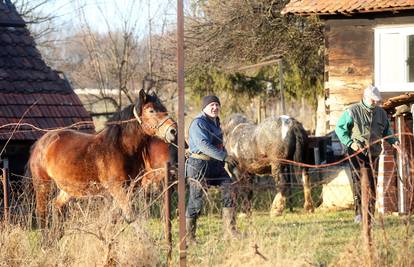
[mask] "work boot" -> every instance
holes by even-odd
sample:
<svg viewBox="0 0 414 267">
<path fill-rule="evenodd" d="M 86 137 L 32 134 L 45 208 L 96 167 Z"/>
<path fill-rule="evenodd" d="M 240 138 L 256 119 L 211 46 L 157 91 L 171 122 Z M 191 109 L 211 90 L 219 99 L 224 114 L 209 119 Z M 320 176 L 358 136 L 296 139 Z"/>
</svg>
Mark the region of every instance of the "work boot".
<svg viewBox="0 0 414 267">
<path fill-rule="evenodd" d="M 196 244 L 196 238 L 195 240 L 196 234 L 196 230 L 197 218 L 188 218 L 187 216 L 186 220 L 186 224 L 187 240 L 187 244 Z"/>
<path fill-rule="evenodd" d="M 362 222 L 362 218 L 361 214 L 357 214 L 354 218 L 354 223 L 356 224 L 360 224 Z"/>
<path fill-rule="evenodd" d="M 223 208 L 222 212 L 224 233 L 224 238 L 227 239 L 238 239 L 240 238 L 240 234 L 237 230 L 236 225 L 236 215 L 235 208 Z"/>
</svg>

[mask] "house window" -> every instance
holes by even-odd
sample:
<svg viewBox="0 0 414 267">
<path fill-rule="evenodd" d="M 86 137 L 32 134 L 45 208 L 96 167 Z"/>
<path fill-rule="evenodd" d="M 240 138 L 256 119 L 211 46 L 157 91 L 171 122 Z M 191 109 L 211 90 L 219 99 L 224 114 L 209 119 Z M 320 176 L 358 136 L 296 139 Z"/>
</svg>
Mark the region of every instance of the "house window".
<svg viewBox="0 0 414 267">
<path fill-rule="evenodd" d="M 414 25 L 406 26 L 380 28 L 375 28 L 375 84 L 382 92 L 407 91 L 414 91 Z"/>
</svg>

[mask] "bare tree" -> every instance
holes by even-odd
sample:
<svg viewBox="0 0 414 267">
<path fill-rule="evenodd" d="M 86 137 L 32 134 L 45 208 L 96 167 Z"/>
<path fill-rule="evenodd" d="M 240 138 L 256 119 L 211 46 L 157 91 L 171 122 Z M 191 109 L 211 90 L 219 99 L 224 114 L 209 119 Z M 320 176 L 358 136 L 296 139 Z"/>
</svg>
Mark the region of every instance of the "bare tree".
<svg viewBox="0 0 414 267">
<path fill-rule="evenodd" d="M 199 69 L 200 65 L 207 67 L 213 67 L 233 71 L 242 66 L 264 62 L 283 57 L 286 63 L 298 66 L 303 75 L 308 77 L 312 80 L 322 79 L 323 65 L 322 49 L 323 45 L 323 37 L 322 26 L 316 19 L 291 16 L 282 16 L 280 12 L 289 0 L 269 0 L 247 1 L 230 0 L 226 1 L 214 0 L 207 1 L 192 1 L 191 10 L 187 17 L 188 24 L 186 30 L 188 72 Z"/>
<path fill-rule="evenodd" d="M 83 8 L 79 8 L 80 30 L 75 36 L 71 37 L 76 45 L 81 47 L 77 52 L 79 53 L 78 62 L 71 62 L 78 69 L 72 69 L 71 78 L 77 85 L 82 87 L 94 84 L 100 89 L 100 98 L 111 102 L 118 110 L 125 104 L 132 103 L 134 99 L 133 92 L 139 85 L 142 76 L 142 65 L 144 64 L 143 51 L 143 47 L 140 42 L 140 37 L 137 31 L 137 25 L 138 21 L 128 16 L 120 16 L 117 18 L 120 26 L 116 28 L 112 22 L 116 18 L 110 18 L 106 17 L 102 9 L 97 6 L 107 30 L 102 34 L 93 29 L 89 21 Z M 115 99 L 112 94 L 107 94 L 107 89 L 119 89 L 119 94 Z M 124 99 L 128 102 L 124 103 Z"/>
</svg>

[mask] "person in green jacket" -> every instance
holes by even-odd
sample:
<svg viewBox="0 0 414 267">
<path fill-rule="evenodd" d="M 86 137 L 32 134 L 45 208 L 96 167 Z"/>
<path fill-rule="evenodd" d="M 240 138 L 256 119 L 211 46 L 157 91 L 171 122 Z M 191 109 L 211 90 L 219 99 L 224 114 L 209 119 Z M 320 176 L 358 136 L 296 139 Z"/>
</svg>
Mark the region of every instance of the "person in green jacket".
<svg viewBox="0 0 414 267">
<path fill-rule="evenodd" d="M 350 158 L 351 170 L 354 188 L 355 218 L 355 222 L 361 222 L 362 218 L 361 213 L 361 198 L 360 167 L 368 168 L 368 176 L 371 193 L 371 198 L 369 204 L 370 215 L 373 216 L 375 209 L 375 202 L 376 182 L 373 174 L 373 170 L 377 170 L 378 164 L 378 158 L 381 153 L 382 149 L 381 139 L 385 138 L 385 140 L 399 150 L 399 143 L 398 139 L 394 137 L 386 111 L 378 105 L 382 99 L 380 92 L 375 86 L 369 85 L 364 91 L 362 100 L 358 103 L 354 104 L 347 108 L 340 118 L 336 126 L 335 131 L 341 143 L 346 147 L 349 156 L 358 152 L 357 156 Z"/>
</svg>

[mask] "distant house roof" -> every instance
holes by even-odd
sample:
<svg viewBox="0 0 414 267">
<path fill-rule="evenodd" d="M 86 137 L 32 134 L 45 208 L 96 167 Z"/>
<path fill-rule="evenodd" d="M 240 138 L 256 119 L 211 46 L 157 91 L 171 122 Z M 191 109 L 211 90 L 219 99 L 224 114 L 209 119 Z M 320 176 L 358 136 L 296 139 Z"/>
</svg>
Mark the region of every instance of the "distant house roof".
<svg viewBox="0 0 414 267">
<path fill-rule="evenodd" d="M 9 0 L 0 0 L 0 140 L 8 139 L 25 140 L 34 140 L 40 137 L 43 133 L 26 127 L 21 127 L 11 136 L 14 126 L 4 126 L 16 122 L 29 123 L 43 129 L 49 129 L 67 126 L 79 121 L 91 121 L 91 118 L 83 106 L 67 80 L 60 74 L 46 65 L 36 47 L 35 41 L 31 36 L 23 20 Z M 88 127 L 93 129 L 93 124 Z"/>
<path fill-rule="evenodd" d="M 323 15 L 348 14 L 394 11 L 414 9 L 414 0 L 291 0 L 282 11 L 282 14 L 290 13 L 300 15 L 312 15 L 310 14 Z"/>
</svg>

